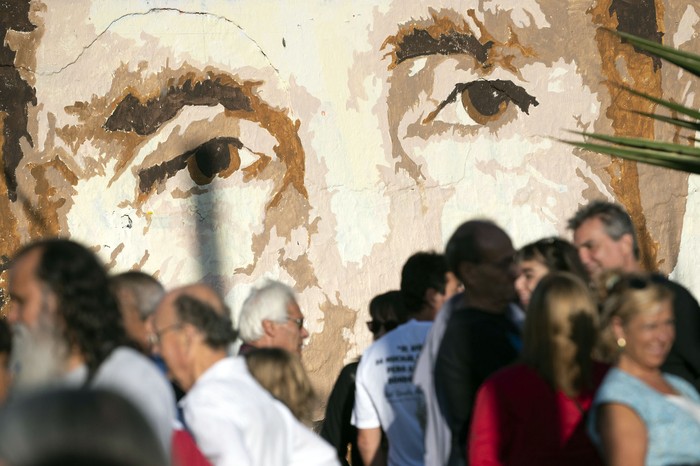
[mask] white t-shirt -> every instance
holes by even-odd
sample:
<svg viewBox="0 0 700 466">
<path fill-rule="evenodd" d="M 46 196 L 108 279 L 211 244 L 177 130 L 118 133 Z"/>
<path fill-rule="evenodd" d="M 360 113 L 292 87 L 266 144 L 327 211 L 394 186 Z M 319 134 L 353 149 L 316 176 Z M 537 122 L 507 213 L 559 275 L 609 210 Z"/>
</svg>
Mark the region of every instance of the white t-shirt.
<svg viewBox="0 0 700 466">
<path fill-rule="evenodd" d="M 371 345 L 364 353 L 357 370 L 355 403 L 351 421 L 358 429 L 365 429 L 382 427 L 389 441 L 389 452 L 388 463 L 393 466 L 416 465 L 424 465 L 424 450 L 423 429 L 419 418 L 424 411 L 424 401 L 422 393 L 413 383 L 414 365 L 433 322 L 411 320 L 385 335 Z"/>
<path fill-rule="evenodd" d="M 302 465 L 336 466 L 338 462 L 335 450 L 293 417 L 290 411 L 261 387 L 249 373 L 244 359 L 239 357 L 227 357 L 217 362 L 201 375 L 187 394 L 180 402 L 187 427 L 191 430 L 202 453 L 216 466 L 248 465 L 253 466 Z"/>
<path fill-rule="evenodd" d="M 451 431 L 440 409 L 435 390 L 434 379 L 434 371 L 441 343 L 449 320 L 455 308 L 461 306 L 464 300 L 464 293 L 459 293 L 446 302 L 437 315 L 424 343 L 424 347 L 418 358 L 414 372 L 413 379 L 414 384 L 420 388 L 424 395 L 426 408 L 425 435 L 425 465 L 443 465 L 447 463 L 451 449 Z"/>
</svg>

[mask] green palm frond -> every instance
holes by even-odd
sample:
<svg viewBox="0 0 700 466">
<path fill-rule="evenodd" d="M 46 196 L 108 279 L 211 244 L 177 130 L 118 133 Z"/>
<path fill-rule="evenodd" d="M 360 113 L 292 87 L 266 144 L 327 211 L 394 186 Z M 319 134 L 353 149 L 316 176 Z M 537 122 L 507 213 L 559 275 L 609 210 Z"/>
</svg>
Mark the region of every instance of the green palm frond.
<svg viewBox="0 0 700 466">
<path fill-rule="evenodd" d="M 602 134 L 572 131 L 572 133 L 583 136 L 583 141 L 561 140 L 568 144 L 587 150 L 625 159 L 659 166 L 671 169 L 700 174 L 700 148 L 693 147 L 698 140 L 692 137 L 686 137 L 687 144 L 657 141 L 641 138 L 611 136 Z M 647 94 L 626 86 L 619 86 L 625 91 L 654 103 L 670 111 L 673 116 L 630 110 L 631 112 L 658 121 L 693 131 L 700 131 L 700 110 Z M 683 51 L 626 33 L 617 31 L 610 31 L 623 38 L 637 48 L 648 52 L 680 67 L 696 76 L 700 77 L 700 55 Z"/>
</svg>

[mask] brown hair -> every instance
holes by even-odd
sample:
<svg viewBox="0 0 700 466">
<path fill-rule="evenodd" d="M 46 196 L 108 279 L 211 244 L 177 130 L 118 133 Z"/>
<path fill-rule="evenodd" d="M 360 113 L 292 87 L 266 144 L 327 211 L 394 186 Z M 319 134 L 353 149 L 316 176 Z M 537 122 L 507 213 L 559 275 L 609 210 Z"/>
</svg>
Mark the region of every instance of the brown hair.
<svg viewBox="0 0 700 466">
<path fill-rule="evenodd" d="M 527 312 L 524 327 L 524 344 L 522 356 L 523 362 L 536 370 L 553 388 L 562 390 L 567 396 L 574 396 L 592 383 L 592 364 L 591 355 L 597 338 L 598 322 L 596 304 L 587 286 L 579 277 L 567 272 L 553 272 L 543 278 L 534 291 Z"/>
<path fill-rule="evenodd" d="M 311 413 L 316 397 L 309 378 L 301 363 L 299 357 L 279 348 L 259 348 L 245 354 L 246 363 L 251 374 L 260 384 L 264 388 L 276 398 L 287 406 L 295 417 L 308 426 L 311 422 Z"/>
</svg>

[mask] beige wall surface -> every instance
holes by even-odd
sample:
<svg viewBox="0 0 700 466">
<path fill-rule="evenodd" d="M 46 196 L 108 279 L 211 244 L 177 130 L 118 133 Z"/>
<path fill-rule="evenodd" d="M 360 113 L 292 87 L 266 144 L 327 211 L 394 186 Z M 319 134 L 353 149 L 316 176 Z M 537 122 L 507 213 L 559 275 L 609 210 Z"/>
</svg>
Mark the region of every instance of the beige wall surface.
<svg viewBox="0 0 700 466">
<path fill-rule="evenodd" d="M 474 216 L 492 218 L 511 234 L 517 247 L 546 235 L 568 235 L 566 221 L 580 205 L 598 197 L 624 203 L 640 231 L 645 261 L 700 292 L 694 257 L 700 244 L 698 178 L 579 151 L 557 140 L 574 137 L 567 130 L 582 130 L 682 140 L 685 135 L 654 125 L 630 110 L 653 111 L 647 103 L 620 90 L 619 83 L 699 107 L 698 81 L 622 43 L 605 28 L 625 30 L 689 50 L 699 51 L 700 7 L 698 2 L 595 0 L 298 0 L 49 0 L 15 1 L 2 14 L 4 88 L 0 89 L 0 121 L 4 176 L 0 176 L 0 208 L 3 264 L 21 242 L 48 235 L 61 234 L 86 243 L 116 272 L 134 268 L 154 274 L 168 286 L 203 280 L 218 287 L 236 312 L 251 286 L 270 276 L 295 287 L 311 333 L 303 358 L 323 396 L 344 363 L 357 356 L 369 342 L 367 304 L 372 296 L 398 286 L 400 267 L 416 250 L 441 249 L 455 226 Z"/>
</svg>

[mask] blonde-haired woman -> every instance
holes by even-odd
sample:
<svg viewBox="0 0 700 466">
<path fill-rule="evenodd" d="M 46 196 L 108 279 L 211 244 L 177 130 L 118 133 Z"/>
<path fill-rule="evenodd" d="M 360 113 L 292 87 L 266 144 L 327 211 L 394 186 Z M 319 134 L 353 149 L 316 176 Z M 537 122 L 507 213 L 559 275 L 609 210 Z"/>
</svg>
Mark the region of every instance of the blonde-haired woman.
<svg viewBox="0 0 700 466">
<path fill-rule="evenodd" d="M 251 374 L 271 395 L 286 405 L 295 417 L 307 426 L 311 424 L 312 411 L 316 397 L 309 378 L 303 367 L 299 357 L 279 348 L 259 348 L 245 354 L 246 363 Z"/>
<path fill-rule="evenodd" d="M 585 415 L 591 404 L 595 390 L 605 374 L 607 366 L 594 362 L 591 358 L 597 335 L 597 307 L 585 283 L 573 274 L 562 272 L 555 272 L 544 277 L 534 291 L 526 314 L 521 362 L 501 370 L 485 381 L 478 393 L 471 428 L 468 449 L 470 466 L 517 465 L 598 465 L 603 464 L 593 445 L 585 434 Z"/>
<path fill-rule="evenodd" d="M 609 348 L 617 347 L 615 366 L 606 377 L 595 399 L 589 422 L 591 437 L 600 446 L 606 461 L 610 466 L 644 466 L 700 464 L 700 397 L 691 385 L 679 377 L 662 372 L 660 368 L 672 346 L 675 333 L 671 291 L 663 285 L 663 278 L 650 275 L 624 275 L 610 274 L 604 278 L 604 287 L 608 295 L 604 302 L 602 343 Z"/>
</svg>

